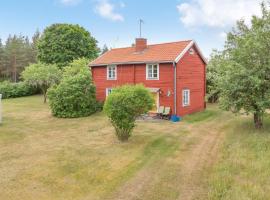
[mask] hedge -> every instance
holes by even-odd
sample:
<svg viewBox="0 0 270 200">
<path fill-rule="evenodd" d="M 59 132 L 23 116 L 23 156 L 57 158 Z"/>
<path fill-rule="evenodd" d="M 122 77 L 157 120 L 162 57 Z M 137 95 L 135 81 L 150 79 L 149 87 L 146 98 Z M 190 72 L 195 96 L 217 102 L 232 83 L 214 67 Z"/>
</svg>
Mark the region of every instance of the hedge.
<svg viewBox="0 0 270 200">
<path fill-rule="evenodd" d="M 2 81 L 4 82 L 0 82 L 0 94 L 2 94 L 2 97 L 3 99 L 12 98 L 20 97 L 33 95 L 39 93 L 39 90 L 36 88 L 31 87 L 24 82 L 12 83 L 8 81 Z"/>
</svg>

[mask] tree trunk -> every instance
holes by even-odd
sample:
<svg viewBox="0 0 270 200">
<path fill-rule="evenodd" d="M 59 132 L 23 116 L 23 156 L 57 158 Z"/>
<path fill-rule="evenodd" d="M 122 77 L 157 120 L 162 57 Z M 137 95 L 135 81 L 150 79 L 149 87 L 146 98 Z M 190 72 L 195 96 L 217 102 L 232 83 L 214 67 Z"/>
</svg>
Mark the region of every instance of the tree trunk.
<svg viewBox="0 0 270 200">
<path fill-rule="evenodd" d="M 43 95 L 44 99 L 43 98 L 45 104 L 47 101 L 47 89 L 45 88 L 40 89 L 42 90 Z"/>
<path fill-rule="evenodd" d="M 255 112 L 254 115 L 254 124 L 256 129 L 261 129 L 263 126 L 263 115 L 259 112 Z"/>
<path fill-rule="evenodd" d="M 47 95 L 48 94 L 44 93 L 44 103 L 48 102 L 47 101 Z"/>
</svg>

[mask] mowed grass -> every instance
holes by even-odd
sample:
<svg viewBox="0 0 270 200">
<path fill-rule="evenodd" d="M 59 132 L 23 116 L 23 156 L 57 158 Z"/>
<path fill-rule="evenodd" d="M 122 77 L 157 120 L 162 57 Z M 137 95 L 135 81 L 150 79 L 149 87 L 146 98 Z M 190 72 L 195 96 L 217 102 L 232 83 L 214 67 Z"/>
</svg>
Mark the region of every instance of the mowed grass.
<svg viewBox="0 0 270 200">
<path fill-rule="evenodd" d="M 215 165 L 209 179 L 209 199 L 214 200 L 244 200 L 248 199 L 257 200 L 263 200 L 270 199 L 270 117 L 268 116 L 264 120 L 265 122 L 263 130 L 255 130 L 254 126 L 252 122 L 252 117 L 238 117 L 223 130 L 226 131 L 225 141 L 220 154 L 220 158 L 218 164 Z"/>
<path fill-rule="evenodd" d="M 214 119 L 223 113 L 215 107 L 217 107 L 217 105 L 215 104 L 209 104 L 207 110 L 206 110 L 202 112 L 191 114 L 184 117 L 184 121 L 189 123 L 193 123 L 204 122 L 209 121 Z"/>
<path fill-rule="evenodd" d="M 134 131 L 134 136 L 126 143 L 120 143 L 115 137 L 113 128 L 103 113 L 98 113 L 88 117 L 76 119 L 59 119 L 52 117 L 47 104 L 43 104 L 41 95 L 23 98 L 11 99 L 3 101 L 3 123 L 0 128 L 0 199 L 76 199 L 103 199 L 108 197 L 119 187 L 130 179 L 139 171 L 144 168 L 153 166 L 158 162 L 173 155 L 181 146 L 181 138 L 187 134 L 187 130 L 179 124 L 175 124 L 165 121 L 157 123 L 153 122 L 139 122 Z"/>
<path fill-rule="evenodd" d="M 185 175 L 190 163 L 192 167 L 191 171 L 195 172 L 191 177 L 191 190 L 200 192 L 194 195 L 197 199 L 229 200 L 248 199 L 270 199 L 270 117 L 265 117 L 265 126 L 262 131 L 258 131 L 253 128 L 252 117 L 235 116 L 229 113 L 220 111 L 216 105 L 209 105 L 206 111 L 187 116 L 179 123 L 173 123 L 165 120 L 156 122 L 138 122 L 131 139 L 125 143 L 120 143 L 114 135 L 114 130 L 105 115 L 101 112 L 88 117 L 76 119 L 60 119 L 53 117 L 47 104 L 43 104 L 41 96 L 3 100 L 3 123 L 0 127 L 0 199 L 25 200 L 33 199 L 46 200 L 91 200 L 118 199 L 119 195 L 126 194 L 122 199 L 169 200 L 181 199 L 181 194 L 187 192 L 181 191 L 181 186 L 186 183 Z M 205 158 L 212 160 L 211 162 L 200 160 L 200 152 L 192 154 L 192 150 L 203 145 L 202 141 L 206 134 L 215 135 L 222 134 L 221 143 L 217 152 L 217 156 Z M 211 165 L 197 171 L 192 161 L 203 167 L 201 163 L 212 163 Z M 130 197 L 133 192 L 138 198 Z"/>
</svg>

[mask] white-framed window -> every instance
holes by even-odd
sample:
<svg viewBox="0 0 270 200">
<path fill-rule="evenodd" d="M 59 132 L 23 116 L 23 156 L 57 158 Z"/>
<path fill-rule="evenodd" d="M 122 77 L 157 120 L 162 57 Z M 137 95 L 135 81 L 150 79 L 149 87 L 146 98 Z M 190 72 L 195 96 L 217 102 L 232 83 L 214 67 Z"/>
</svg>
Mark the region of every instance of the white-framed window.
<svg viewBox="0 0 270 200">
<path fill-rule="evenodd" d="M 107 80 L 116 80 L 117 78 L 117 66 L 115 65 L 108 65 L 107 68 Z"/>
<path fill-rule="evenodd" d="M 106 88 L 106 97 L 111 93 L 113 89 L 111 88 Z"/>
<path fill-rule="evenodd" d="M 157 64 L 147 64 L 146 67 L 146 79 L 149 80 L 159 80 L 159 65 Z"/>
<path fill-rule="evenodd" d="M 191 105 L 190 104 L 190 90 L 189 89 L 186 89 L 182 90 L 182 103 L 183 107 Z"/>
</svg>

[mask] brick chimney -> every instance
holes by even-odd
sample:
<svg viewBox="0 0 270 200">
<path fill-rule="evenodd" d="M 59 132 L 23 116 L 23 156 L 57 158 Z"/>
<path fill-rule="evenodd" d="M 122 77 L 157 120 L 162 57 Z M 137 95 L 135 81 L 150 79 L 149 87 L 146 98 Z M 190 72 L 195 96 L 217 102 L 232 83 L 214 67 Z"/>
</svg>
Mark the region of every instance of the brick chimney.
<svg viewBox="0 0 270 200">
<path fill-rule="evenodd" d="M 146 49 L 147 47 L 147 39 L 143 38 L 136 38 L 135 44 L 135 48 L 136 52 L 140 52 Z"/>
</svg>

